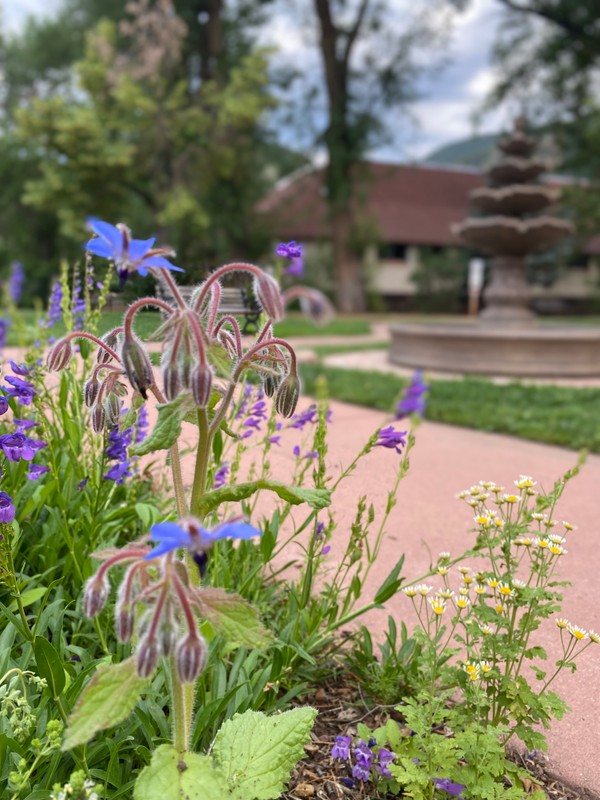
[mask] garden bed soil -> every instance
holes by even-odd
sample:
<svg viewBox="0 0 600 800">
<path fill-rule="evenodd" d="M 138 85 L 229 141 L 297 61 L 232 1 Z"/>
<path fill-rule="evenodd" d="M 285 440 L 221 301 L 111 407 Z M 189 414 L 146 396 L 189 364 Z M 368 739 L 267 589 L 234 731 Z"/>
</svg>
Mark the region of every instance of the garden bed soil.
<svg viewBox="0 0 600 800">
<path fill-rule="evenodd" d="M 354 735 L 359 721 L 372 728 L 382 726 L 390 716 L 401 719 L 391 706 L 373 705 L 355 684 L 344 681 L 320 687 L 305 699 L 305 703 L 317 709 L 318 713 L 311 736 L 311 743 L 305 747 L 307 756 L 297 766 L 290 781 L 288 791 L 281 796 L 281 800 L 391 800 L 399 795 L 382 794 L 370 783 L 352 787 L 345 784 L 342 779 L 351 776 L 344 763 L 330 757 L 336 735 Z M 588 790 L 569 785 L 553 772 L 545 754 L 538 752 L 529 754 L 514 750 L 510 754 L 511 759 L 531 773 L 531 791 L 541 787 L 549 800 L 600 800 L 600 796 Z"/>
</svg>

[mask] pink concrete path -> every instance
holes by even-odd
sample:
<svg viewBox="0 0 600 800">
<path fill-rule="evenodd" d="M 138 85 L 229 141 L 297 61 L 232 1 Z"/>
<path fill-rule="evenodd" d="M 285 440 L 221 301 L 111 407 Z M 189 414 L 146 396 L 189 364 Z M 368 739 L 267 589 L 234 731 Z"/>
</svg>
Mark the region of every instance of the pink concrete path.
<svg viewBox="0 0 600 800">
<path fill-rule="evenodd" d="M 473 543 L 471 509 L 454 495 L 481 479 L 497 481 L 509 491 L 520 474 L 530 475 L 545 489 L 576 462 L 577 454 L 566 449 L 426 421 L 417 431 L 410 471 L 400 488 L 397 505 L 390 517 L 381 555 L 368 584 L 371 597 L 401 553 L 406 553 L 404 573 L 408 580 L 423 573 L 438 552 L 448 550 L 457 555 Z M 600 646 L 592 645 L 583 656 L 575 675 L 563 674 L 554 687 L 573 709 L 563 720 L 553 723 L 548 735 L 551 770 L 567 781 L 600 794 Z M 569 483 L 554 516 L 578 526 L 570 535 L 561 573 L 574 584 L 566 590 L 562 616 L 582 627 L 600 630 L 597 589 L 600 572 L 600 548 L 598 540 L 600 513 L 600 456 L 590 456 L 580 475 Z M 377 447 L 340 488 L 333 504 L 339 523 L 329 558 L 334 561 L 347 536 L 360 493 L 381 509 L 399 457 L 392 451 Z M 371 434 L 390 420 L 379 412 L 334 402 L 328 458 L 331 465 L 347 465 Z M 408 619 L 409 601 L 402 595 L 391 601 L 384 611 L 373 612 L 368 625 L 375 635 L 383 632 L 389 612 L 399 620 Z M 293 444 L 297 443 L 297 431 L 286 431 L 281 448 L 272 458 L 274 475 L 283 475 L 291 469 Z M 548 649 L 550 667 L 558 657 L 558 631 L 551 621 L 539 631 L 538 641 Z"/>
</svg>

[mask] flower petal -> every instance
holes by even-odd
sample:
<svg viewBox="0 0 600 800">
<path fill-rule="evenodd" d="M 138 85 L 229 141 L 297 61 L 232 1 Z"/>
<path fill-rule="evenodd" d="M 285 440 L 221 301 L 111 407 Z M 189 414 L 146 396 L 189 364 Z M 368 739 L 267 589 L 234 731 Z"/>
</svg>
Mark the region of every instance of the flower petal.
<svg viewBox="0 0 600 800">
<path fill-rule="evenodd" d="M 213 540 L 226 538 L 249 539 L 262 535 L 262 532 L 250 525 L 244 522 L 227 522 L 218 526 L 210 533 Z"/>
<path fill-rule="evenodd" d="M 146 240 L 132 239 L 129 244 L 128 250 L 129 260 L 133 263 L 143 260 L 144 256 L 153 246 L 156 240 L 154 237 Z"/>
<path fill-rule="evenodd" d="M 185 270 L 174 265 L 165 258 L 161 256 L 150 256 L 150 257 L 143 259 L 143 267 L 154 267 L 170 269 L 170 270 L 183 272 Z"/>
<path fill-rule="evenodd" d="M 118 228 L 109 223 L 104 222 L 91 216 L 87 221 L 87 225 L 95 234 L 108 242 L 113 247 L 114 251 L 119 252 L 122 250 L 123 240 L 123 234 Z"/>
<path fill-rule="evenodd" d="M 102 238 L 94 238 L 89 240 L 85 246 L 85 250 L 101 257 L 108 258 L 114 258 L 119 253 L 119 249 L 115 250 L 112 245 Z"/>
</svg>

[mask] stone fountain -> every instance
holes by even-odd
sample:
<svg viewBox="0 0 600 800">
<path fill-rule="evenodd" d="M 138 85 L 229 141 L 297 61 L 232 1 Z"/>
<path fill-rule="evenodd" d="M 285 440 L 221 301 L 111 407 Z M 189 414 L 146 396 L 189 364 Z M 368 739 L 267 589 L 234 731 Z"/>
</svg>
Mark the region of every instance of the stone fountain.
<svg viewBox="0 0 600 800">
<path fill-rule="evenodd" d="M 402 366 L 452 372 L 526 376 L 588 377 L 600 375 L 600 328 L 540 327 L 529 307 L 530 293 L 525 276 L 526 256 L 550 248 L 573 233 L 572 223 L 548 213 L 560 198 L 557 188 L 537 182 L 547 166 L 532 155 L 537 141 L 526 134 L 524 120 L 518 119 L 513 132 L 499 142 L 500 157 L 486 170 L 487 186 L 473 191 L 470 197 L 471 206 L 478 214 L 453 227 L 453 233 L 463 242 L 479 252 L 491 256 L 491 277 L 484 293 L 485 307 L 473 324 L 398 324 L 391 327 L 392 343 L 389 360 Z"/>
</svg>

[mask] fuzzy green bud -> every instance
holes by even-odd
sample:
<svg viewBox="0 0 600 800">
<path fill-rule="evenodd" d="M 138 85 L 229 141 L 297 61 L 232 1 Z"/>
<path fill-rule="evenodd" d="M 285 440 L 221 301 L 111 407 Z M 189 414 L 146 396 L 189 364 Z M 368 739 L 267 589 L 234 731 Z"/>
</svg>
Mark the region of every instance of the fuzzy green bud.
<svg viewBox="0 0 600 800">
<path fill-rule="evenodd" d="M 97 398 L 100 385 L 96 378 L 93 377 L 84 383 L 84 399 L 85 405 L 91 408 L 93 406 L 96 399 Z"/>
<path fill-rule="evenodd" d="M 190 632 L 181 640 L 177 648 L 176 659 L 178 676 L 183 683 L 193 683 L 205 667 L 208 654 L 207 646 L 205 640 L 195 632 Z"/>
<path fill-rule="evenodd" d="M 101 404 L 96 404 L 93 408 L 91 413 L 92 429 L 97 433 L 101 433 L 104 428 L 106 420 L 106 413 L 104 408 Z"/>
<path fill-rule="evenodd" d="M 207 364 L 199 364 L 193 371 L 191 377 L 191 387 L 194 400 L 196 404 L 199 408 L 204 408 L 209 404 L 212 387 L 212 372 L 210 368 Z"/>
<path fill-rule="evenodd" d="M 158 641 L 155 636 L 150 637 L 149 635 L 140 640 L 137 652 L 136 663 L 136 667 L 138 675 L 143 678 L 150 678 L 155 670 L 157 665 L 160 653 Z"/>
<path fill-rule="evenodd" d="M 297 374 L 289 374 L 281 382 L 277 390 L 275 401 L 276 409 L 277 413 L 284 417 L 289 418 L 294 414 L 299 397 L 300 389 L 300 382 Z"/>
<path fill-rule="evenodd" d="M 95 574 L 87 582 L 84 589 L 83 606 L 85 615 L 90 619 L 98 615 L 106 603 L 110 590 L 110 585 L 105 573 L 102 575 Z"/>
<path fill-rule="evenodd" d="M 263 382 L 263 388 L 264 394 L 268 397 L 274 396 L 276 392 L 279 385 L 279 380 L 275 375 L 269 374 L 264 377 Z"/>
<path fill-rule="evenodd" d="M 284 310 L 283 299 L 278 285 L 274 278 L 263 271 L 260 276 L 256 277 L 254 283 L 254 292 L 258 301 L 272 322 L 278 322 L 282 320 L 284 316 Z"/>
<path fill-rule="evenodd" d="M 68 364 L 73 354 L 73 351 L 71 343 L 69 339 L 64 338 L 56 342 L 49 352 L 47 358 L 47 369 L 59 371 L 65 368 Z"/>
<path fill-rule="evenodd" d="M 147 399 L 147 389 L 152 385 L 154 381 L 151 362 L 147 353 L 140 341 L 134 338 L 129 338 L 124 341 L 121 352 L 121 356 L 127 377 L 133 388 L 138 390 L 144 399 Z"/>
</svg>

